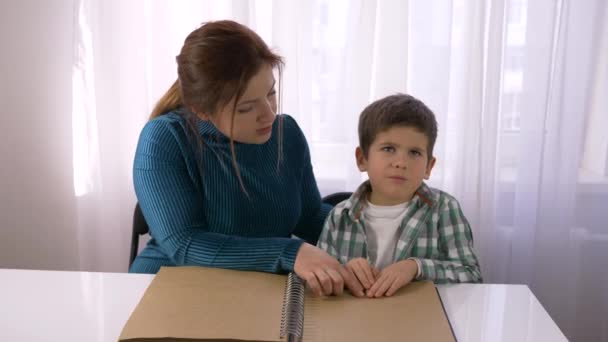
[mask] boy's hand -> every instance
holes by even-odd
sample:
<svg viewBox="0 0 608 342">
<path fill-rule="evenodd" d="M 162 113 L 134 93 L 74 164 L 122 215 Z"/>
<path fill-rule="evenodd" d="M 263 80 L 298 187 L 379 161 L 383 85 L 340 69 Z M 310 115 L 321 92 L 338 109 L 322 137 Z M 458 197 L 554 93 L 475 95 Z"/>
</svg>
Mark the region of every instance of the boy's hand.
<svg viewBox="0 0 608 342">
<path fill-rule="evenodd" d="M 377 270 L 370 265 L 366 258 L 356 258 L 351 260 L 344 266 L 348 269 L 354 273 L 359 282 L 366 291 L 371 288 L 374 283 L 377 275 Z"/>
<path fill-rule="evenodd" d="M 367 292 L 367 296 L 370 297 L 392 296 L 397 290 L 411 282 L 415 277 L 418 271 L 417 263 L 414 260 L 408 259 L 393 264 L 385 268 L 381 271 L 379 276 L 371 288 Z"/>
</svg>

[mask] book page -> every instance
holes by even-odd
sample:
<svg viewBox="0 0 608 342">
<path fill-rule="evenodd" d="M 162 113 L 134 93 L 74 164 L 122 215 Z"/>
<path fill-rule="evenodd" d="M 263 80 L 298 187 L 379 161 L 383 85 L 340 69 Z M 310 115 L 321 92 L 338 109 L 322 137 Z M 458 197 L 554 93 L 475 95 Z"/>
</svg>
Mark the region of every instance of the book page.
<svg viewBox="0 0 608 342">
<path fill-rule="evenodd" d="M 284 292 L 287 277 L 283 275 L 197 267 L 163 267 L 155 277 L 128 321 L 121 334 L 120 341 L 167 340 L 190 340 L 194 341 L 221 340 L 266 341 L 282 341 L 280 333 Z"/>
<path fill-rule="evenodd" d="M 314 297 L 308 292 L 305 302 L 303 342 L 344 341 L 423 341 L 427 342 L 440 341 L 455 341 L 454 337 L 433 282 L 414 282 L 404 287 L 391 297 L 373 298 L 357 298 L 348 294 L 340 296 L 322 297 Z"/>
</svg>

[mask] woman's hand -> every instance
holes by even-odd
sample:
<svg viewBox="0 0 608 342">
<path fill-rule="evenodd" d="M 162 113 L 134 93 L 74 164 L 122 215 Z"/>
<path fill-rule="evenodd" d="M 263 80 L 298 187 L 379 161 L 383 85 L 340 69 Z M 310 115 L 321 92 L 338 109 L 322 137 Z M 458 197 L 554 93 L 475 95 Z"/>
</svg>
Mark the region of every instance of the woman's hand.
<svg viewBox="0 0 608 342">
<path fill-rule="evenodd" d="M 313 292 L 316 296 L 327 295 L 341 295 L 345 286 L 350 290 L 352 294 L 358 297 L 364 296 L 363 290 L 359 282 L 352 273 L 344 267 L 335 259 L 322 250 L 307 243 L 303 243 L 300 248 L 297 254 L 294 266 L 294 272 L 305 281 L 307 285 Z"/>
</svg>

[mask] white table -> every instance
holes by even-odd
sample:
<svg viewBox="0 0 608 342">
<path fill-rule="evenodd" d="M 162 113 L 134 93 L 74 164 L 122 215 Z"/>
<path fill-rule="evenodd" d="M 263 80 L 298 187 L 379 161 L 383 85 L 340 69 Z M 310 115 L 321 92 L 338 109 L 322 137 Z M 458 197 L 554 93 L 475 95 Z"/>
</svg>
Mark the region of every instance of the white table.
<svg viewBox="0 0 608 342">
<path fill-rule="evenodd" d="M 60 341 L 64 342 L 81 341 L 99 342 L 116 341 L 126 321 L 154 276 L 116 273 L 102 273 L 0 269 L 0 341 Z M 517 285 L 461 284 L 438 286 L 447 314 L 459 341 L 563 341 L 567 340 L 526 285 Z"/>
</svg>

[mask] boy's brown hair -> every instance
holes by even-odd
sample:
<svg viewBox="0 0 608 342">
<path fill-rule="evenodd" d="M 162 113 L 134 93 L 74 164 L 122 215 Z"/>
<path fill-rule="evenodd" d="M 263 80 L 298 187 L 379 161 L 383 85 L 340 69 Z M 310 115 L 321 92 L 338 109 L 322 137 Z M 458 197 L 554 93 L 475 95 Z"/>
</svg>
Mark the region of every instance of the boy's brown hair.
<svg viewBox="0 0 608 342">
<path fill-rule="evenodd" d="M 372 103 L 365 108 L 360 115 L 358 124 L 359 144 L 366 158 L 368 156 L 369 148 L 379 133 L 396 126 L 400 126 L 413 127 L 422 133 L 427 137 L 428 141 L 427 151 L 429 160 L 433 158 L 433 150 L 437 135 L 437 123 L 434 113 L 421 101 L 410 95 L 397 93 L 378 100 Z"/>
</svg>

